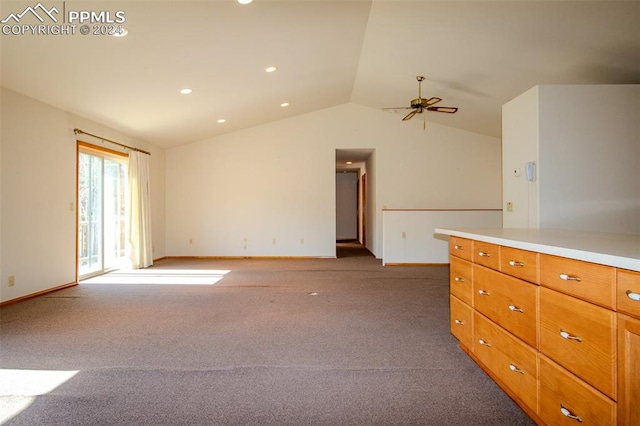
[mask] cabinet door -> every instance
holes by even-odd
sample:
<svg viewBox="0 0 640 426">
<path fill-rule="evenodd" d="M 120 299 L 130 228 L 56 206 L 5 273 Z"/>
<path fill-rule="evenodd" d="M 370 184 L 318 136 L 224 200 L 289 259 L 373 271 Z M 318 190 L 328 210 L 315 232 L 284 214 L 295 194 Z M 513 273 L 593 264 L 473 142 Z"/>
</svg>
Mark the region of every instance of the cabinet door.
<svg viewBox="0 0 640 426">
<path fill-rule="evenodd" d="M 640 273 L 626 270 L 619 269 L 617 272 L 617 311 L 627 314 L 634 317 L 640 318 Z"/>
<path fill-rule="evenodd" d="M 538 273 L 539 265 L 539 253 L 502 246 L 499 248 L 500 254 L 500 269 L 502 272 L 533 283 L 539 283 Z"/>
<path fill-rule="evenodd" d="M 533 347 L 538 347 L 537 321 L 538 323 L 537 304 L 539 286 L 517 279 L 478 265 L 473 265 L 474 283 L 473 287 L 474 301 L 474 308 Z"/>
<path fill-rule="evenodd" d="M 616 367 L 616 313 L 603 308 L 543 287 L 540 287 L 540 351 L 596 388 L 611 398 L 616 399 L 617 382 Z"/>
<path fill-rule="evenodd" d="M 547 425 L 574 426 L 579 424 L 603 426 L 616 425 L 616 403 L 572 374 L 543 355 L 539 355 L 540 392 L 539 409 L 539 415 Z"/>
<path fill-rule="evenodd" d="M 478 241 L 474 241 L 473 248 L 473 257 L 472 261 L 477 264 L 479 264 L 495 270 L 499 270 L 500 264 L 500 256 L 499 246 L 494 244 L 483 242 Z"/>
<path fill-rule="evenodd" d="M 615 309 L 616 290 L 615 281 L 615 268 L 608 266 L 559 257 L 544 254 L 540 254 L 540 284 L 553 289 L 610 309 Z"/>
<path fill-rule="evenodd" d="M 640 425 L 640 320 L 620 314 L 618 314 L 618 396 L 618 414 L 619 424 L 624 425 Z"/>
<path fill-rule="evenodd" d="M 457 237 L 451 236 L 449 240 L 449 249 L 450 255 L 458 257 L 466 260 L 471 261 L 473 253 L 472 250 L 473 241 L 468 239 Z"/>
<path fill-rule="evenodd" d="M 452 294 L 465 303 L 470 306 L 472 305 L 472 265 L 470 262 L 451 256 L 450 259 L 450 293 Z"/>
<path fill-rule="evenodd" d="M 450 332 L 459 340 L 460 345 L 470 349 L 472 342 L 472 309 L 467 305 L 452 295 L 450 297 Z"/>
<path fill-rule="evenodd" d="M 535 411 L 537 407 L 537 382 L 538 376 L 536 351 L 476 312 L 474 318 L 473 352 L 480 361 L 514 393 L 528 407 Z"/>
</svg>

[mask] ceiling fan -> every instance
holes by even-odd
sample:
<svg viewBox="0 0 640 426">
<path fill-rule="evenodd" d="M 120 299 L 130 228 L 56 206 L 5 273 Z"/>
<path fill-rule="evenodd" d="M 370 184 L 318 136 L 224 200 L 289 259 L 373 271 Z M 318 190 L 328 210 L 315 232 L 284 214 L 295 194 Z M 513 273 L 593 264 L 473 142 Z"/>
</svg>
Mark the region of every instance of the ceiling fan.
<svg viewBox="0 0 640 426">
<path fill-rule="evenodd" d="M 425 110 L 452 114 L 458 111 L 458 107 L 433 106 L 433 105 L 443 100 L 437 97 L 426 98 L 422 98 L 421 89 L 421 85 L 425 78 L 424 76 L 416 76 L 419 86 L 419 97 L 410 101 L 410 107 L 382 108 L 386 110 L 391 110 L 410 109 L 411 111 L 402 118 L 402 121 L 406 121 L 411 119 L 417 114 L 422 114 Z M 426 119 L 424 125 L 426 128 Z"/>
</svg>

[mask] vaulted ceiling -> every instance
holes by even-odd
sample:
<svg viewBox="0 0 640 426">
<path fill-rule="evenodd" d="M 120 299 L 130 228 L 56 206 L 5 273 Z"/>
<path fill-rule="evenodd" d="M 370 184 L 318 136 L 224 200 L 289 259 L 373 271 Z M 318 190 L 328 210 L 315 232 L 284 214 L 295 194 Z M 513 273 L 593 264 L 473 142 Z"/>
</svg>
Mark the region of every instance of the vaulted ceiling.
<svg viewBox="0 0 640 426">
<path fill-rule="evenodd" d="M 125 12 L 126 38 L 80 33 L 80 24 L 72 35 L 10 34 L 12 27 L 0 36 L 2 86 L 96 121 L 157 145 L 170 147 L 349 102 L 376 108 L 406 106 L 419 93 L 415 76 L 424 74 L 423 97 L 440 96 L 442 105 L 460 107 L 456 114 L 425 113 L 428 121 L 496 137 L 501 137 L 501 105 L 537 84 L 640 84 L 640 1 L 426 1 L 381 0 L 367 1 L 257 0 L 246 6 L 231 0 L 207 1 L 42 1 L 43 7 L 59 9 L 58 20 L 67 19 L 70 10 Z M 12 2 L 3 0 L 0 6 L 0 20 L 37 5 L 39 0 Z M 20 24 L 39 24 L 33 16 L 24 15 Z M 184 87 L 194 90 L 190 95 L 179 94 Z M 279 67 L 275 73 L 264 72 L 271 65 Z M 399 121 L 404 111 L 397 111 Z"/>
</svg>

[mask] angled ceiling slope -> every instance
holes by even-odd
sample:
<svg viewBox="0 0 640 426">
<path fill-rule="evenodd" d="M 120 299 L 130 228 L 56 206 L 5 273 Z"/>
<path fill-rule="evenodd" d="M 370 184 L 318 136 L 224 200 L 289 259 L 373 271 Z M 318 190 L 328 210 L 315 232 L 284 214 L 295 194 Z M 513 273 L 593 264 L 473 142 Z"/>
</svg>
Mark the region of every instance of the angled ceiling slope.
<svg viewBox="0 0 640 426">
<path fill-rule="evenodd" d="M 496 137 L 501 135 L 501 105 L 537 84 L 640 84 L 640 1 L 514 1 L 508 2 L 462 1 L 341 1 L 257 0 L 245 7 L 232 0 L 217 1 L 100 1 L 100 8 L 125 11 L 128 35 L 123 38 L 94 35 L 50 36 L 0 35 L 2 86 L 164 147 L 174 146 L 349 102 L 376 108 L 407 105 L 416 95 L 415 76 L 424 74 L 423 96 L 436 96 L 461 109 L 454 115 L 429 113 L 426 120 Z M 0 20 L 36 5 L 38 1 L 0 2 Z M 95 9 L 96 2 L 41 0 L 45 7 Z M 270 64 L 279 67 L 275 73 L 264 72 Z M 181 96 L 179 90 L 189 87 L 194 92 Z M 420 119 L 406 125 L 420 126 Z"/>
</svg>

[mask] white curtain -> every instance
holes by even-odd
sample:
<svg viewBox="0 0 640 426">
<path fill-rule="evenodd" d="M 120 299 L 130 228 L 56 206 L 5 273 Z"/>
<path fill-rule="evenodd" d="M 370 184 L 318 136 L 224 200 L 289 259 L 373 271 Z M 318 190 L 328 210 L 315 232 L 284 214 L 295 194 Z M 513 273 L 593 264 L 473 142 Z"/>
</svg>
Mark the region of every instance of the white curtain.
<svg viewBox="0 0 640 426">
<path fill-rule="evenodd" d="M 133 269 L 145 268 L 153 264 L 152 243 L 151 236 L 150 193 L 149 164 L 149 155 L 136 151 L 129 152 L 128 170 L 129 206 L 129 220 L 128 239 L 130 244 L 131 254 L 131 261 Z"/>
</svg>

